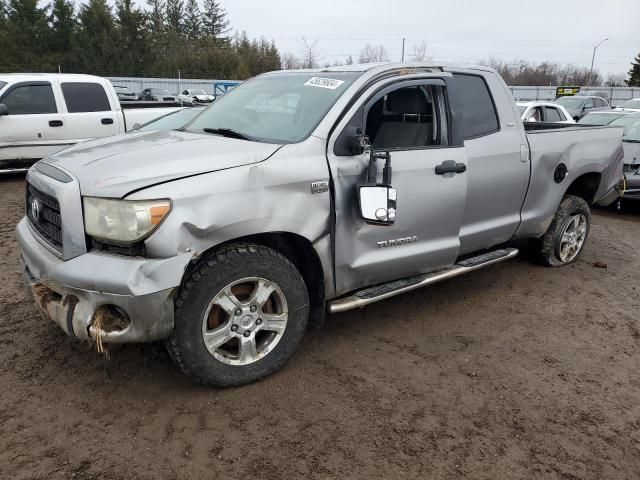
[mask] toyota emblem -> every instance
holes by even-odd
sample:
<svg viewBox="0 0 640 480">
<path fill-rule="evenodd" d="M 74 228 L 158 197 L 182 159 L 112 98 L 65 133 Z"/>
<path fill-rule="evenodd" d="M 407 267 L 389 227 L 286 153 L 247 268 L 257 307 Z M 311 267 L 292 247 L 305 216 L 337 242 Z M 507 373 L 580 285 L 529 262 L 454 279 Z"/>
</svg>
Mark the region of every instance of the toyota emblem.
<svg viewBox="0 0 640 480">
<path fill-rule="evenodd" d="M 31 212 L 33 219 L 37 221 L 38 223 L 40 220 L 40 213 L 41 215 L 40 206 L 40 202 L 37 198 L 33 198 L 31 202 Z"/>
</svg>

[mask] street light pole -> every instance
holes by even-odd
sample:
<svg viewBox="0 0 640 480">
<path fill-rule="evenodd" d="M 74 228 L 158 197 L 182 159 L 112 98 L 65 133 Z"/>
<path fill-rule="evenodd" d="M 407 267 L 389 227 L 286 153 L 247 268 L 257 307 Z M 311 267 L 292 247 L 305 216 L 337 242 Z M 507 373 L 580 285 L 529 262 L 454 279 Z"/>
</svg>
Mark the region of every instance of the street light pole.
<svg viewBox="0 0 640 480">
<path fill-rule="evenodd" d="M 593 51 L 591 66 L 587 84 L 587 86 L 591 86 L 591 82 L 594 65 L 595 56 L 597 48 L 601 45 L 606 41 L 610 39 L 606 38 L 605 38 L 596 45 L 594 46 Z"/>
</svg>

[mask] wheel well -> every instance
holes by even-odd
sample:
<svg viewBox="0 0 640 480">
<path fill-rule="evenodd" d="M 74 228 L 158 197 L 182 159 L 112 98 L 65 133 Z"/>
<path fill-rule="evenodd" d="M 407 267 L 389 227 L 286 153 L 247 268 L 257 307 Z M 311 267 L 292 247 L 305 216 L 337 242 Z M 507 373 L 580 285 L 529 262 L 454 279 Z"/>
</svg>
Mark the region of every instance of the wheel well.
<svg viewBox="0 0 640 480">
<path fill-rule="evenodd" d="M 574 180 L 567 190 L 565 195 L 574 195 L 583 198 L 587 203 L 591 204 L 595 201 L 595 196 L 599 187 L 601 179 L 601 173 L 591 172 L 582 175 Z"/>
<path fill-rule="evenodd" d="M 215 246 L 207 251 L 215 250 L 226 244 L 242 242 L 247 243 L 254 243 L 266 246 L 278 251 L 290 260 L 299 271 L 306 285 L 310 301 L 310 313 L 309 322 L 316 327 L 322 326 L 324 321 L 325 298 L 324 275 L 322 264 L 311 242 L 307 239 L 297 234 L 285 232 L 272 232 L 237 238 Z"/>
</svg>

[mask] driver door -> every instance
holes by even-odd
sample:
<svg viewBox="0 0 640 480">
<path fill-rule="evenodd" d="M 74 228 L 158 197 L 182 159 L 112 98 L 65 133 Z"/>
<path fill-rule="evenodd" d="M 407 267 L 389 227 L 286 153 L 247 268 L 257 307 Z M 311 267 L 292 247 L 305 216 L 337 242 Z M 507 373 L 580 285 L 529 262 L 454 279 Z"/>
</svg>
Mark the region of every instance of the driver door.
<svg viewBox="0 0 640 480">
<path fill-rule="evenodd" d="M 465 173 L 437 173 L 437 167 L 445 163 L 466 166 L 467 161 L 462 139 L 456 137 L 453 130 L 456 126 L 449 111 L 445 74 L 436 77 L 415 75 L 405 81 L 389 80 L 381 82 L 364 93 L 334 131 L 334 137 L 329 141 L 328 159 L 335 190 L 335 266 L 336 290 L 338 295 L 367 286 L 431 271 L 452 265 L 458 256 L 460 247 L 459 235 L 465 206 L 467 177 Z M 365 179 L 370 160 L 368 153 L 354 154 L 345 150 L 345 143 L 352 134 L 359 131 L 368 135 L 374 151 L 389 152 L 391 157 L 392 175 L 390 183 L 397 193 L 395 222 L 391 225 L 368 224 L 360 215 L 357 188 Z M 378 162 L 378 178 L 382 177 L 383 162 Z"/>
</svg>

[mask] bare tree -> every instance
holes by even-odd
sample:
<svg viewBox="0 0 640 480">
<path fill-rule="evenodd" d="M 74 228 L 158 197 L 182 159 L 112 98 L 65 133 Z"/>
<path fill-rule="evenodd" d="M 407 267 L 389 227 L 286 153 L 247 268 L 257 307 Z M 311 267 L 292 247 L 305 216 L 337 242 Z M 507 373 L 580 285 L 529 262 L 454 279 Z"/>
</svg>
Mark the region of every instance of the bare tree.
<svg viewBox="0 0 640 480">
<path fill-rule="evenodd" d="M 493 59 L 481 63 L 492 67 L 500 74 L 508 85 L 515 86 L 521 86 L 525 85 L 529 86 L 568 85 L 585 86 L 589 80 L 589 69 L 584 67 L 579 67 L 570 64 L 564 65 L 551 62 L 533 63 L 523 60 L 514 60 L 509 62 Z M 591 85 L 598 86 L 603 84 L 603 79 L 599 72 L 595 71 L 591 77 Z"/>
<path fill-rule="evenodd" d="M 302 45 L 301 64 L 301 68 L 313 68 L 317 67 L 318 63 L 321 59 L 320 54 L 318 47 L 318 40 L 314 40 L 313 42 L 309 42 L 304 36 L 301 40 Z"/>
<path fill-rule="evenodd" d="M 373 46 L 367 43 L 360 54 L 359 63 L 364 63 L 383 62 L 390 61 L 386 50 L 383 45 Z"/>
<path fill-rule="evenodd" d="M 428 55 L 428 48 L 426 42 L 422 41 L 421 43 L 413 45 L 413 50 L 412 61 L 426 61 L 431 59 L 431 56 Z"/>
<path fill-rule="evenodd" d="M 627 86 L 627 75 L 622 73 L 614 74 L 610 73 L 604 82 L 604 86 L 609 87 L 623 87 Z"/>
<path fill-rule="evenodd" d="M 301 61 L 293 53 L 287 52 L 281 55 L 281 66 L 283 70 L 289 70 L 301 68 Z"/>
</svg>

